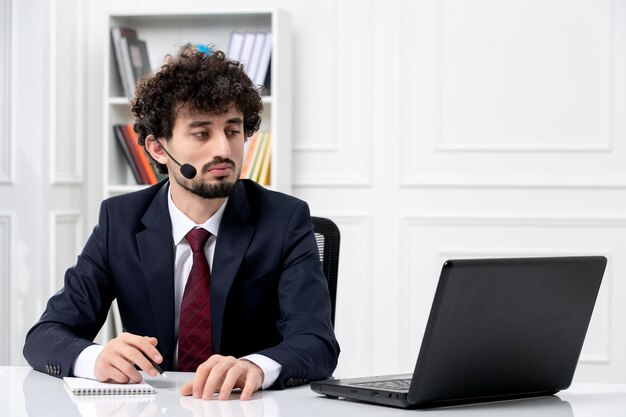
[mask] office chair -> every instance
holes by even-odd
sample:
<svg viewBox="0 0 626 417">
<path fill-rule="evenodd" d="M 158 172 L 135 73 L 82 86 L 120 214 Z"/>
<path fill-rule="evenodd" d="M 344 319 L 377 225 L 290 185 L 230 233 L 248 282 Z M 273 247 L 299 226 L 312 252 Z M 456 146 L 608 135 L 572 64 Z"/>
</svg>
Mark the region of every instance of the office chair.
<svg viewBox="0 0 626 417">
<path fill-rule="evenodd" d="M 334 327 L 336 300 L 340 238 L 340 233 L 338 228 L 332 220 L 320 217 L 311 217 L 314 228 L 314 232 L 320 256 L 323 266 L 323 270 L 327 280 L 331 301 L 331 322 Z"/>
</svg>

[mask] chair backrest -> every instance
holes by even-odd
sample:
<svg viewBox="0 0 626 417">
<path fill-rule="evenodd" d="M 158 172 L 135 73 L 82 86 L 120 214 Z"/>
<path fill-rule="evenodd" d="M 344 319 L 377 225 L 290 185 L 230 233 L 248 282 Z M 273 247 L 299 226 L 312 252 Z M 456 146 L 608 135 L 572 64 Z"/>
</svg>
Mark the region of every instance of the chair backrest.
<svg viewBox="0 0 626 417">
<path fill-rule="evenodd" d="M 334 327 L 337 287 L 340 238 L 340 233 L 338 228 L 332 220 L 320 217 L 311 217 L 314 228 L 314 232 L 320 256 L 323 266 L 323 270 L 327 280 L 331 301 L 331 321 Z"/>
</svg>

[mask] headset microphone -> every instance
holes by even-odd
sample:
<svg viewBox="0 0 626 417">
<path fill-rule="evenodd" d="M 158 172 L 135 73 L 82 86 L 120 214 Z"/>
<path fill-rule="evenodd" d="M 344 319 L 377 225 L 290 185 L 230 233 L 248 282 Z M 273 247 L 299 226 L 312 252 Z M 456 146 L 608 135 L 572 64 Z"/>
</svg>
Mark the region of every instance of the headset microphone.
<svg viewBox="0 0 626 417">
<path fill-rule="evenodd" d="M 178 165 L 183 176 L 188 179 L 192 179 L 197 175 L 197 170 L 191 165 L 186 163 L 181 165 L 166 149 L 156 137 L 153 139 L 158 143 L 169 158 Z"/>
</svg>

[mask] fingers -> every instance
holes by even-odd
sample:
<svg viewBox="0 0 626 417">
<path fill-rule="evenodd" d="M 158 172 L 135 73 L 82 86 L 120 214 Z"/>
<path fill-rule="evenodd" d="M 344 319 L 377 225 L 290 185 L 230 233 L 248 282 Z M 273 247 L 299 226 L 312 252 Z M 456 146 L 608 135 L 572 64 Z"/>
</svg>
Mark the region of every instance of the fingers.
<svg viewBox="0 0 626 417">
<path fill-rule="evenodd" d="M 257 370 L 252 368 L 247 371 L 247 377 L 246 377 L 240 398 L 242 400 L 246 400 L 250 399 L 253 393 L 260 388 L 263 382 L 263 372 L 256 364 L 251 364 L 255 367 L 259 369 Z"/>
<path fill-rule="evenodd" d="M 247 400 L 251 397 L 253 393 L 261 387 L 263 380 L 263 371 L 254 363 L 247 360 L 238 360 L 237 363 L 228 370 L 222 384 L 218 398 L 219 400 L 227 400 L 231 392 L 235 387 L 243 389 L 240 398 L 242 400 Z"/>
<path fill-rule="evenodd" d="M 208 376 L 214 364 L 215 364 L 223 358 L 221 355 L 213 355 L 197 368 L 196 373 L 193 379 L 181 387 L 180 394 L 186 396 L 191 395 L 195 398 L 202 398 L 202 393 L 206 384 Z"/>
<path fill-rule="evenodd" d="M 208 400 L 212 399 L 215 392 L 217 392 L 222 384 L 224 377 L 224 367 L 231 362 L 231 358 L 216 358 L 217 360 L 212 363 L 207 363 L 208 361 L 199 366 L 196 372 L 196 377 L 194 383 L 194 397 Z"/>
<path fill-rule="evenodd" d="M 161 363 L 163 359 L 155 347 L 158 342 L 156 338 L 135 335 L 128 333 L 124 333 L 108 342 L 96 360 L 95 369 L 96 378 L 101 381 L 113 381 L 121 383 L 126 383 L 130 381 L 137 382 L 141 382 L 142 378 L 135 366 L 136 365 L 147 373 L 152 376 L 156 376 L 157 372 L 148 358 L 149 356 L 155 363 Z"/>
<path fill-rule="evenodd" d="M 104 382 L 111 382 L 111 381 L 119 383 L 126 383 L 130 382 L 131 378 L 123 372 L 118 369 L 110 364 L 106 366 L 105 371 L 106 376 L 101 378 L 97 373 L 96 375 L 97 379 Z"/>
<path fill-rule="evenodd" d="M 233 389 L 238 388 L 242 389 L 241 400 L 248 400 L 256 390 L 260 389 L 262 384 L 264 375 L 262 370 L 258 366 L 251 362 L 246 360 L 240 360 L 233 357 L 224 357 L 220 355 L 214 355 L 198 367 L 194 379 L 186 384 L 181 389 L 181 395 L 192 395 L 196 398 L 201 398 L 207 400 L 213 399 L 215 393 L 219 391 L 218 400 L 227 400 Z"/>
<path fill-rule="evenodd" d="M 193 380 L 192 380 L 183 385 L 180 390 L 180 394 L 183 396 L 188 396 L 192 395 L 193 391 Z"/>
</svg>

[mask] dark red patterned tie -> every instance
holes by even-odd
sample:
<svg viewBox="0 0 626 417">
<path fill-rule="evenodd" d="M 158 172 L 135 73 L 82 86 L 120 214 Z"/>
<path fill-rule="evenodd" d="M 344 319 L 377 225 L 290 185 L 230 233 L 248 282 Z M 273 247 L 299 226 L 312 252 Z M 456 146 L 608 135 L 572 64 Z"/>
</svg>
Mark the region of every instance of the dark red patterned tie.
<svg viewBox="0 0 626 417">
<path fill-rule="evenodd" d="M 210 235 L 207 230 L 200 228 L 194 228 L 185 236 L 193 252 L 193 264 L 185 287 L 181 304 L 179 327 L 178 371 L 188 371 L 195 372 L 198 366 L 212 355 L 212 325 L 210 301 L 210 277 L 209 266 L 204 251 L 204 246 Z"/>
</svg>

